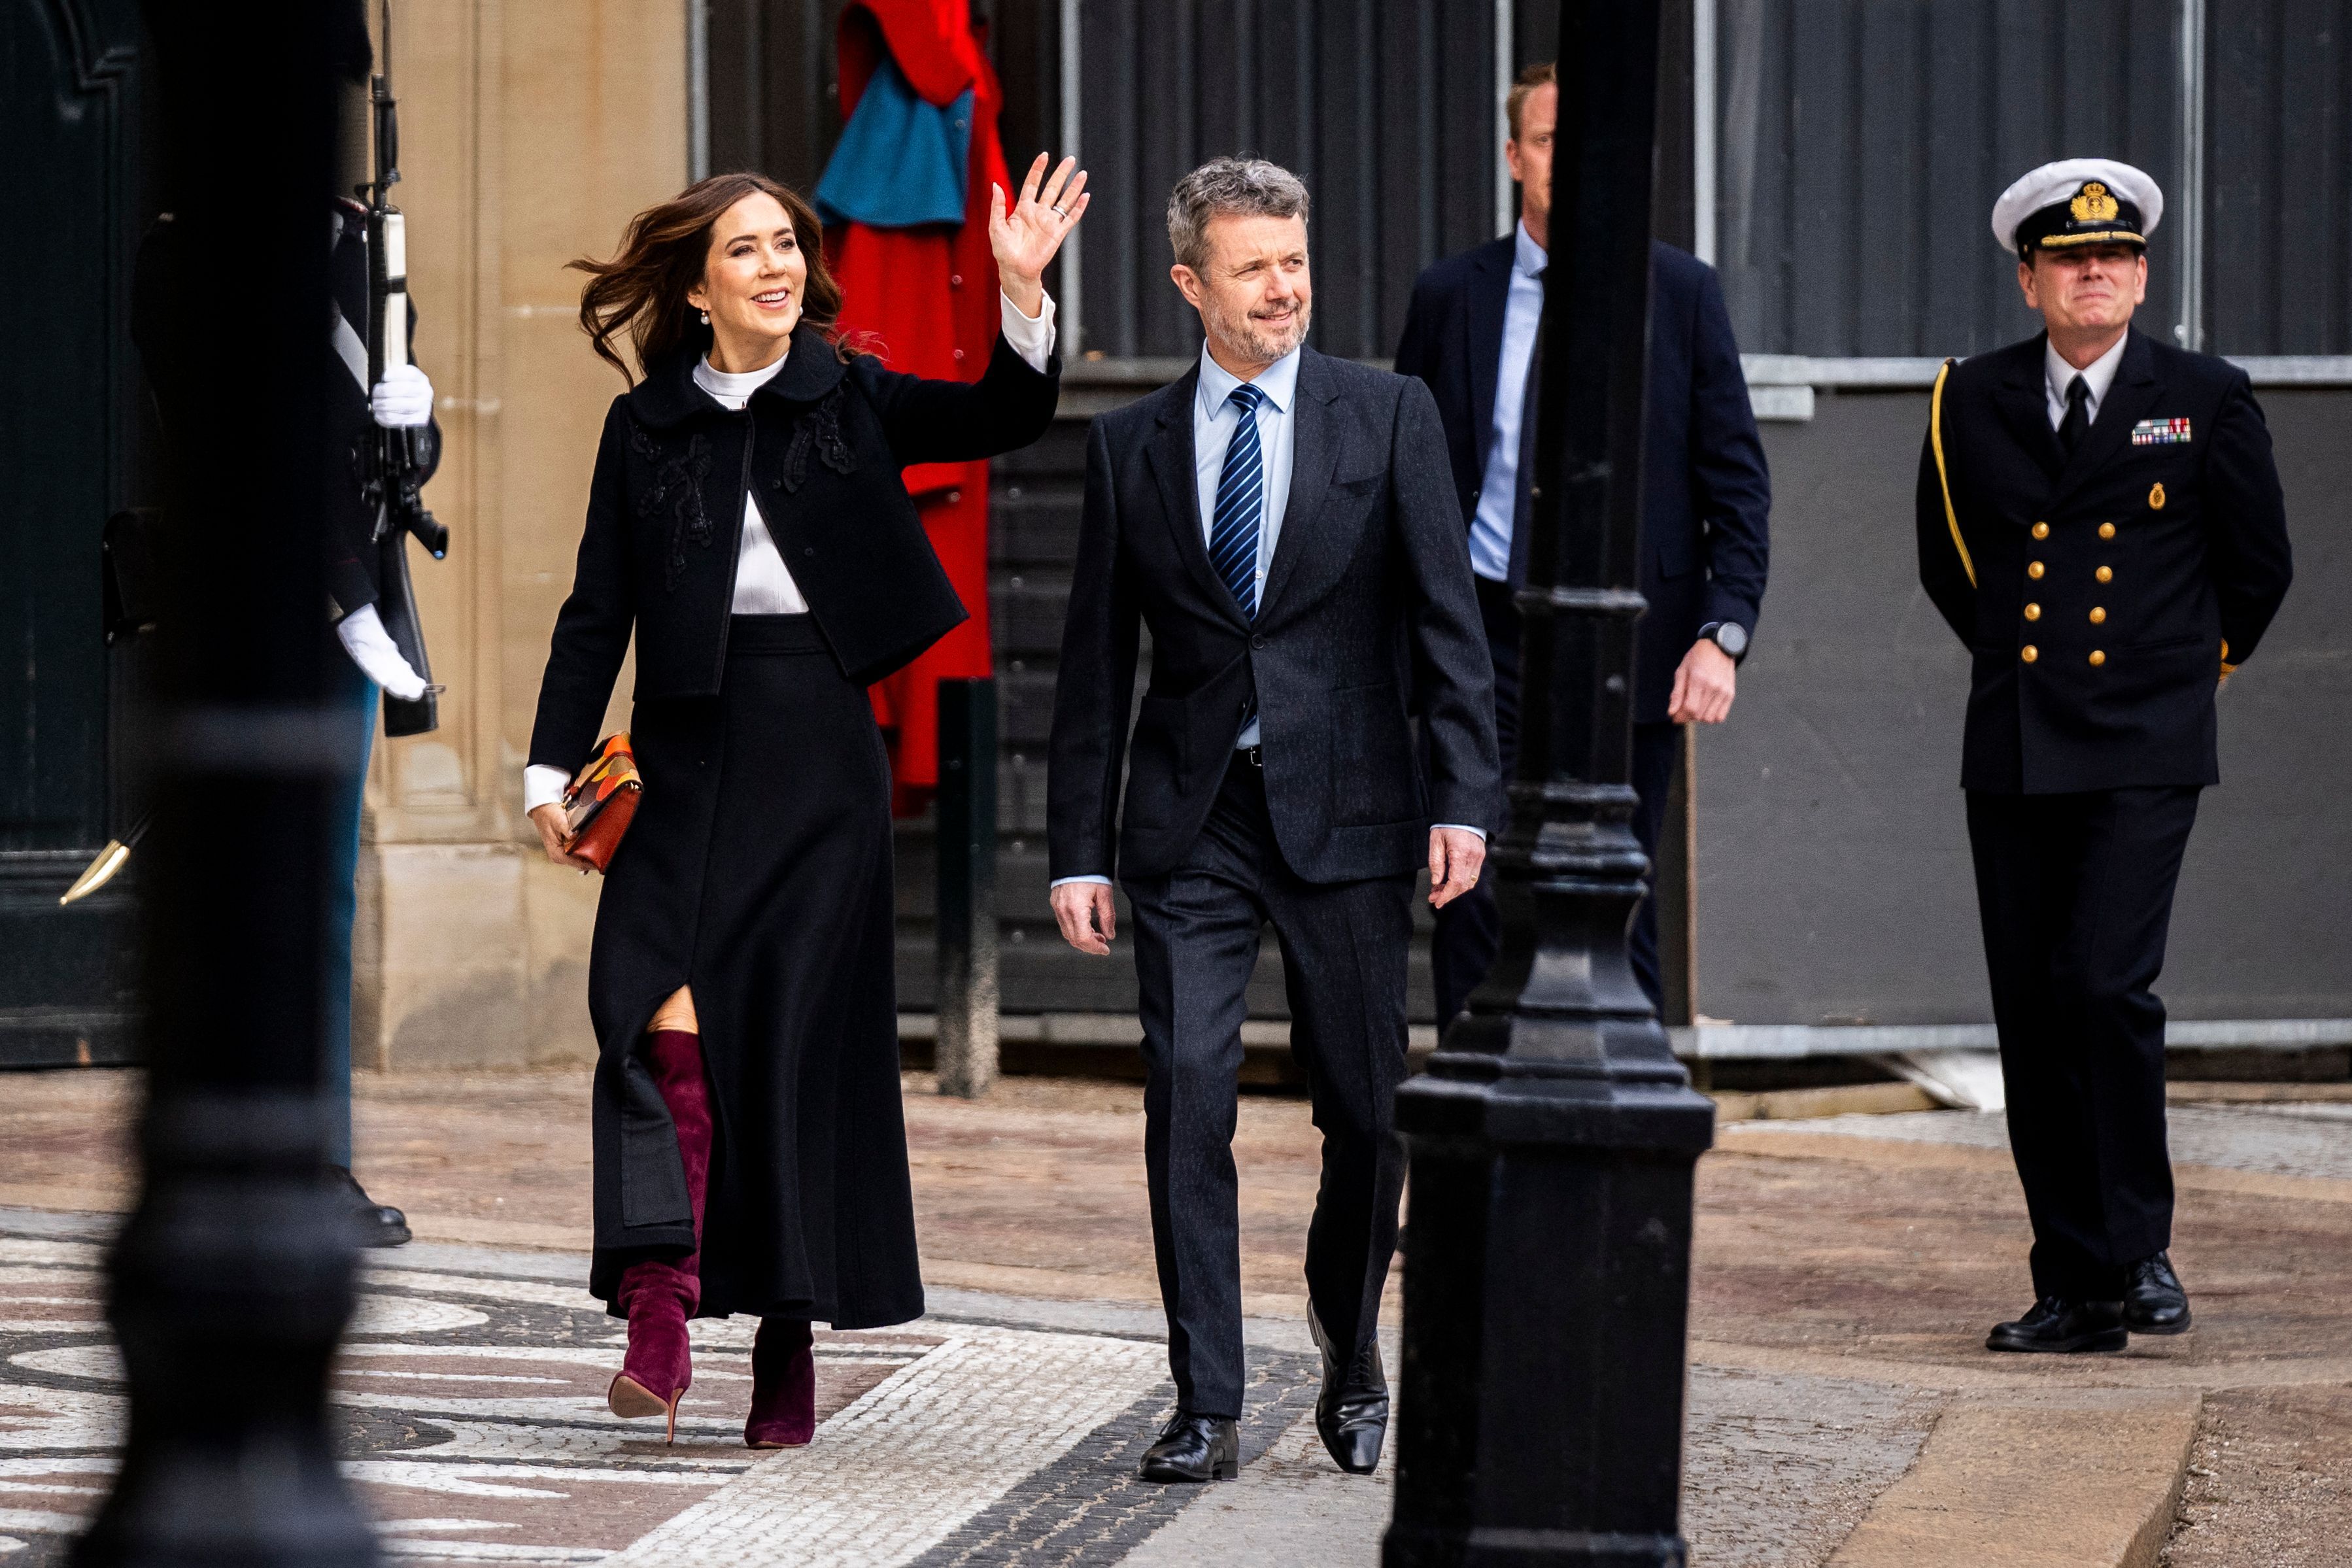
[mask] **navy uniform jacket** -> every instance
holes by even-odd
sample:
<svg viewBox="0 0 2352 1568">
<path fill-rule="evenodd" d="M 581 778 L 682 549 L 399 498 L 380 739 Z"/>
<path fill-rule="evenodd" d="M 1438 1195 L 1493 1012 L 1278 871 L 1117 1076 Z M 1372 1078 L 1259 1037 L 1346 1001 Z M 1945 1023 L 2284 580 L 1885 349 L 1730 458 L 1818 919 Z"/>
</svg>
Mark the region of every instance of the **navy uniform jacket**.
<svg viewBox="0 0 2352 1568">
<path fill-rule="evenodd" d="M 1652 243 L 1652 319 L 1644 468 L 1643 536 L 1638 587 L 1649 605 L 1637 627 L 1634 720 L 1664 722 L 1675 671 L 1706 623 L 1736 622 L 1753 637 L 1766 584 L 1769 481 L 1735 340 L 1715 270 L 1685 251 Z M 1465 532 L 1476 510 L 1489 446 L 1515 240 L 1509 235 L 1428 267 L 1417 280 L 1396 359 L 1397 371 L 1423 379 L 1436 397 Z"/>
<path fill-rule="evenodd" d="M 2221 359 L 2177 350 L 2134 330 L 2096 418 L 2071 459 L 2064 458 L 2047 417 L 2043 336 L 1951 365 L 1943 375 L 1918 472 L 1916 529 L 1922 585 L 1974 658 L 1961 771 L 1963 787 L 2011 795 L 2219 783 L 2214 696 L 2219 675 L 2252 655 L 2292 579 L 2283 498 L 2265 424 L 2244 373 Z"/>
</svg>

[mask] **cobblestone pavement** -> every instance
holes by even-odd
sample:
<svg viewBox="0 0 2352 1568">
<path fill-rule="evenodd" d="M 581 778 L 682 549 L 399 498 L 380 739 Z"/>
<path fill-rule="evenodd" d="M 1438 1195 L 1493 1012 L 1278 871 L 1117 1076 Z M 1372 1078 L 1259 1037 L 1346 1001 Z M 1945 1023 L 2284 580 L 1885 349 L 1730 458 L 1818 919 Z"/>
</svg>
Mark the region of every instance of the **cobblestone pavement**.
<svg viewBox="0 0 2352 1568">
<path fill-rule="evenodd" d="M 821 1435 L 809 1449 L 756 1458 L 740 1446 L 750 1323 L 698 1324 L 697 1375 L 673 1449 L 649 1423 L 614 1422 L 601 1398 L 621 1351 L 620 1327 L 579 1290 L 586 1139 L 571 1116 L 579 1074 L 534 1074 L 442 1084 L 362 1079 L 362 1171 L 437 1241 L 373 1257 L 333 1397 L 350 1473 L 392 1556 L 449 1563 L 709 1563 L 1317 1567 L 1374 1563 L 1390 1507 L 1390 1476 L 1344 1477 L 1324 1457 L 1309 1419 L 1318 1368 L 1294 1293 L 1314 1170 L 1314 1134 L 1302 1102 L 1254 1097 L 1244 1105 L 1244 1256 L 1253 1373 L 1240 1482 L 1197 1489 L 1143 1487 L 1132 1468 L 1170 1403 L 1140 1195 L 1138 1098 L 1129 1087 L 1014 1082 L 993 1101 L 942 1103 L 910 1074 L 908 1116 L 931 1317 L 893 1331 L 820 1337 Z M 2116 1357 L 2009 1360 L 1981 1352 L 1983 1326 L 2022 1305 L 2024 1225 L 1998 1120 L 1946 1113 L 1731 1126 L 1700 1169 L 1684 1524 L 1699 1568 L 1818 1568 L 1915 1459 L 1949 1398 L 1986 1389 L 2138 1385 L 2200 1388 L 2208 1414 L 2169 1560 L 2179 1568 L 2337 1565 L 2352 1515 L 2352 1118 L 2334 1107 L 2197 1107 L 2173 1110 L 2183 1218 L 2177 1252 L 2199 1303 L 2198 1332 Z M 122 1392 L 97 1309 L 97 1248 L 120 1202 L 121 1075 L 12 1075 L 0 1100 L 0 1568 L 47 1568 L 110 1482 Z"/>
</svg>

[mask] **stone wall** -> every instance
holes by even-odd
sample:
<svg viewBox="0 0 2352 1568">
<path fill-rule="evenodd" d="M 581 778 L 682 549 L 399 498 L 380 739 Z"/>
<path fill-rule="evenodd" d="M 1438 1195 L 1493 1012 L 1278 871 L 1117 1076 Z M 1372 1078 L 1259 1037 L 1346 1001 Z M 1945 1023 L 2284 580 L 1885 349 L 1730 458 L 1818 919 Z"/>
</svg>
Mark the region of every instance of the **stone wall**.
<svg viewBox="0 0 2352 1568">
<path fill-rule="evenodd" d="M 550 627 L 569 584 L 598 430 L 621 379 L 593 357 L 576 324 L 579 278 L 563 265 L 582 253 L 609 254 L 629 216 L 684 185 L 688 161 L 685 0 L 394 0 L 394 67 L 402 110 L 402 183 L 394 195 L 410 218 L 410 277 L 420 316 L 416 358 L 435 381 L 446 450 L 426 498 L 453 537 L 446 562 L 411 555 L 442 699 L 439 731 L 379 744 L 373 769 L 357 947 L 354 1058 L 362 1066 L 401 1070 L 585 1059 L 593 1055 L 583 981 L 595 887 L 538 856 L 519 786 Z"/>
</svg>

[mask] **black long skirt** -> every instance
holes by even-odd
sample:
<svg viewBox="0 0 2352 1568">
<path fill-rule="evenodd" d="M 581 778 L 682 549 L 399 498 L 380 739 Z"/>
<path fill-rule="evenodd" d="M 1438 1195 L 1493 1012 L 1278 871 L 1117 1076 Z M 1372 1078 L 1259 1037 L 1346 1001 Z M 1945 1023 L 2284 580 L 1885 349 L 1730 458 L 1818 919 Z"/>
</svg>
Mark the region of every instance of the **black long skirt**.
<svg viewBox="0 0 2352 1568">
<path fill-rule="evenodd" d="M 795 1316 L 855 1329 L 905 1322 L 923 1313 L 901 1106 L 896 1019 L 889 780 L 887 755 L 865 690 L 845 679 L 810 615 L 733 617 L 719 697 L 639 704 L 632 732 L 646 788 L 638 814 L 613 862 L 600 904 L 590 972 L 591 1007 L 601 1044 L 596 1091 L 596 1247 L 590 1289 L 610 1303 L 622 1268 L 642 1258 L 677 1258 L 696 1246 L 674 1128 L 644 1062 L 644 1029 L 663 999 L 691 984 L 713 1106 L 714 1140 L 700 1251 L 701 1315 Z"/>
</svg>

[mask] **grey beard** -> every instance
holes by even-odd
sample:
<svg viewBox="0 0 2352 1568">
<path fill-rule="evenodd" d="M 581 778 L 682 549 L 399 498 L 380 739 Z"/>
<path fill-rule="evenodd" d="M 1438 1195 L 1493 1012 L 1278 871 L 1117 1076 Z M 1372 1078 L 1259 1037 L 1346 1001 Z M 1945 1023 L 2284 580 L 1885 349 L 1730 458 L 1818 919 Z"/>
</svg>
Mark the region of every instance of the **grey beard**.
<svg viewBox="0 0 2352 1568">
<path fill-rule="evenodd" d="M 1238 344 L 1252 361 L 1269 363 L 1283 358 L 1302 343 L 1309 324 L 1310 309 L 1303 304 L 1296 312 L 1289 331 L 1276 337 L 1258 329 L 1253 317 L 1245 313 L 1232 317 L 1213 305 L 1210 312 L 1217 336 Z"/>
</svg>

